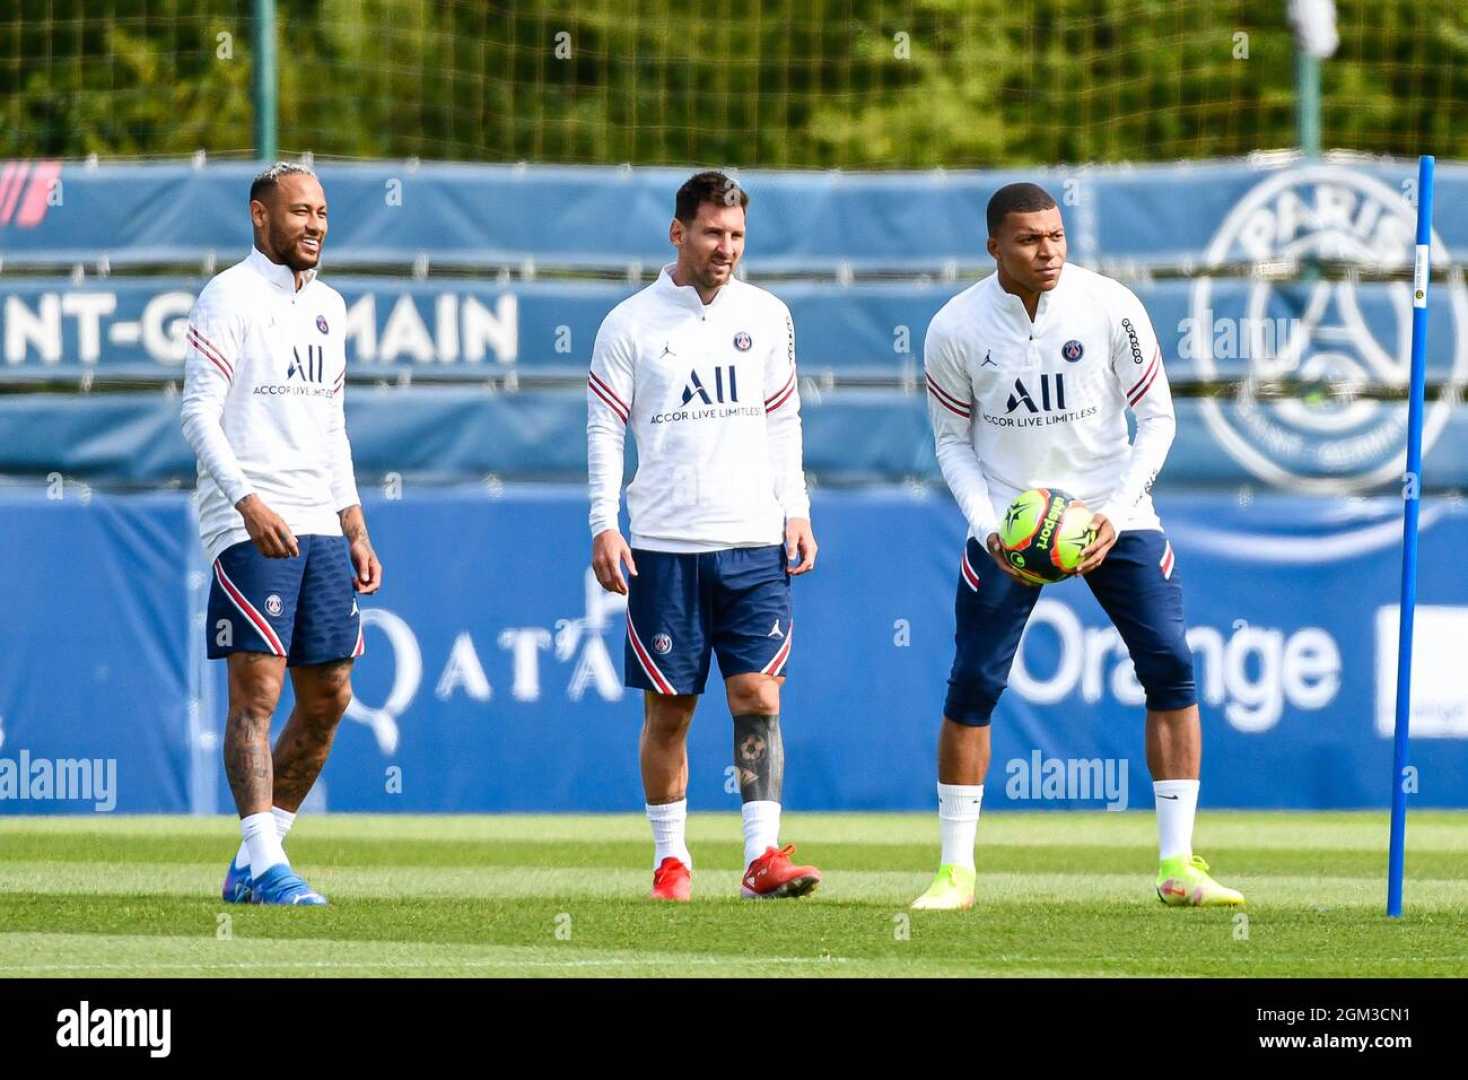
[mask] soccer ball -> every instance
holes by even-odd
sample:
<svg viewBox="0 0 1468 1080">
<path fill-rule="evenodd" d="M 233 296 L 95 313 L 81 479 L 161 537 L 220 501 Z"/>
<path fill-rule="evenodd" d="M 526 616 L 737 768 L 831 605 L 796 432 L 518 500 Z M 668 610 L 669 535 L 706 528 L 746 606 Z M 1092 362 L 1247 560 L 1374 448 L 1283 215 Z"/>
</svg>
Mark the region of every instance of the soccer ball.
<svg viewBox="0 0 1468 1080">
<path fill-rule="evenodd" d="M 1097 532 L 1091 511 L 1079 499 L 1055 488 L 1039 488 L 1024 491 L 1008 506 L 998 532 L 1001 546 L 1009 563 L 1024 580 L 1037 585 L 1057 582 L 1073 574 L 1081 559 L 1081 552 L 1096 538 Z"/>
</svg>

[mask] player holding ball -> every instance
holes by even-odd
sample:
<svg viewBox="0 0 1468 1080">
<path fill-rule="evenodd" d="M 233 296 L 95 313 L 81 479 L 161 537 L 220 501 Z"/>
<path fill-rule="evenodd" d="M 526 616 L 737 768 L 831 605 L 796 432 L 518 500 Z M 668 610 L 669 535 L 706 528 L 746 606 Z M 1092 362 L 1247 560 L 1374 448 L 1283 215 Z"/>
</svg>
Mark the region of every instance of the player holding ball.
<svg viewBox="0 0 1468 1080">
<path fill-rule="evenodd" d="M 1192 656 L 1186 641 L 1180 575 L 1149 493 L 1175 435 L 1174 412 L 1158 341 L 1141 302 L 1122 284 L 1065 261 L 1068 247 L 1056 200 L 1034 183 L 1014 183 L 998 190 L 987 205 L 988 249 L 998 271 L 954 297 L 933 317 L 925 342 L 926 386 L 939 466 L 969 525 L 957 589 L 955 649 L 939 742 L 938 787 L 942 853 L 935 881 L 911 906 L 918 909 L 970 908 L 975 888 L 974 846 L 990 749 L 990 721 L 1040 589 L 1037 580 L 1081 574 L 1122 637 L 1146 694 L 1146 753 L 1156 799 L 1160 861 L 1155 890 L 1171 906 L 1238 906 L 1244 896 L 1215 882 L 1190 847 L 1199 790 L 1201 734 Z M 1032 535 L 1056 558 L 1038 574 L 1016 545 Z M 1136 416 L 1136 439 L 1128 441 L 1127 408 Z M 1083 504 L 1094 516 L 1069 525 Z M 1077 534 L 1090 540 L 1075 552 Z"/>
</svg>

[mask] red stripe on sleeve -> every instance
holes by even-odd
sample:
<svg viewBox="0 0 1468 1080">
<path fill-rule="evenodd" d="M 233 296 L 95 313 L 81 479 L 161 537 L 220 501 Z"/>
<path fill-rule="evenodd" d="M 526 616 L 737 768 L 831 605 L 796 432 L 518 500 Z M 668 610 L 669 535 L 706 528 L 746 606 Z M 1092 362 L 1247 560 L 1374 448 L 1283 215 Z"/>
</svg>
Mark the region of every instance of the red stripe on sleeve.
<svg viewBox="0 0 1468 1080">
<path fill-rule="evenodd" d="M 621 411 L 625 414 L 630 414 L 630 406 L 602 379 L 592 370 L 589 374 L 589 381 L 598 386 L 601 390 L 621 407 Z"/>
<path fill-rule="evenodd" d="M 766 402 L 766 414 L 770 413 L 776 410 L 794 395 L 796 388 L 792 377 L 791 383 L 787 384 L 787 388 L 782 392 L 782 396 L 772 404 Z"/>
<path fill-rule="evenodd" d="M 590 390 L 610 409 L 621 419 L 624 424 L 628 422 L 628 414 L 593 381 L 589 380 L 588 385 Z"/>
<path fill-rule="evenodd" d="M 1127 396 L 1131 398 L 1145 382 L 1146 384 L 1154 374 L 1160 359 L 1160 348 L 1155 354 L 1152 361 L 1144 373 L 1133 385 L 1127 392 Z"/>
<path fill-rule="evenodd" d="M 233 367 L 213 345 L 191 324 L 188 331 L 188 340 L 199 352 L 215 362 L 226 374 L 229 378 L 233 378 Z"/>
<path fill-rule="evenodd" d="M 971 416 L 968 405 L 960 402 L 944 391 L 932 380 L 931 376 L 926 377 L 928 390 L 945 408 L 968 420 Z"/>
<path fill-rule="evenodd" d="M 1144 397 L 1157 377 L 1160 372 L 1160 368 L 1155 368 L 1152 374 L 1134 395 L 1129 398 L 1129 405 L 1134 406 Z"/>
</svg>

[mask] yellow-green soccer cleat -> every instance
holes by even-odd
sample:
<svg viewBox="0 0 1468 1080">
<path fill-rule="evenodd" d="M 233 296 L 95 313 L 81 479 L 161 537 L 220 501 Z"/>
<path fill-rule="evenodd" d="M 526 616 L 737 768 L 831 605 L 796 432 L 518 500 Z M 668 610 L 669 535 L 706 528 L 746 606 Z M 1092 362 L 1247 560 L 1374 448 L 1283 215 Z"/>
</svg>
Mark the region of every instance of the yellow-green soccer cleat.
<svg viewBox="0 0 1468 1080">
<path fill-rule="evenodd" d="M 1201 856 L 1193 855 L 1189 858 L 1177 857 L 1161 860 L 1156 881 L 1156 891 L 1160 901 L 1169 906 L 1232 907 L 1245 906 L 1246 900 L 1240 892 L 1220 885 L 1207 873 L 1209 866 Z"/>
<path fill-rule="evenodd" d="M 909 906 L 916 910 L 958 910 L 970 908 L 974 901 L 976 870 L 949 864 L 942 864 L 929 888 Z"/>
</svg>

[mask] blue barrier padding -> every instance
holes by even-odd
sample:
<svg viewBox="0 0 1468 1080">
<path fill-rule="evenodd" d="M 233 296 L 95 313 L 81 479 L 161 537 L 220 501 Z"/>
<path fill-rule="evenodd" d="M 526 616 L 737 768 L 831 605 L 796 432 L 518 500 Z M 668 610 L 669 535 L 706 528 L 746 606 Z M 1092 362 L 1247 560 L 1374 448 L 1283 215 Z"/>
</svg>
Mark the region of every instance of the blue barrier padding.
<svg viewBox="0 0 1468 1080">
<path fill-rule="evenodd" d="M 347 424 L 358 474 L 375 479 L 391 472 L 426 479 L 582 480 L 586 470 L 586 395 L 581 389 L 491 393 L 480 388 L 350 387 L 346 395 Z M 1158 485 L 1163 490 L 1182 491 L 1194 486 L 1305 489 L 1307 480 L 1327 491 L 1396 490 L 1401 470 L 1392 462 L 1392 441 L 1378 442 L 1376 434 L 1405 417 L 1406 403 L 1365 403 L 1364 432 L 1290 437 L 1292 416 L 1270 402 L 1247 408 L 1236 403 L 1178 399 L 1176 437 Z M 0 473 L 41 476 L 54 472 L 89 481 L 143 485 L 193 485 L 196 464 L 178 425 L 178 400 L 152 391 L 87 395 L 0 394 Z M 811 383 L 802 388 L 806 470 L 821 485 L 916 480 L 941 484 L 924 399 L 918 390 L 824 390 Z M 1468 488 L 1468 410 L 1435 401 L 1429 405 L 1423 486 L 1436 492 Z M 629 476 L 636 455 L 628 452 Z"/>
<path fill-rule="evenodd" d="M 630 810 L 641 804 L 635 748 L 642 703 L 620 687 L 625 618 L 619 601 L 591 580 L 584 495 L 563 487 L 427 489 L 406 486 L 396 500 L 369 494 L 364 510 L 386 570 L 382 592 L 364 600 L 366 653 L 354 669 L 355 698 L 316 796 L 331 810 L 419 812 Z M 1384 806 L 1395 673 L 1398 499 L 1327 500 L 1194 494 L 1158 496 L 1184 587 L 1204 728 L 1203 806 L 1319 809 Z M 0 589 L 13 616 L 0 625 L 0 759 L 113 759 L 118 811 L 228 810 L 219 752 L 225 705 L 222 664 L 201 659 L 203 627 L 193 620 L 209 588 L 184 494 L 90 497 L 67 485 L 0 493 Z M 822 552 L 816 572 L 795 581 L 795 640 L 781 708 L 787 759 L 785 802 L 794 809 L 931 809 L 937 728 L 951 656 L 962 520 L 946 496 L 900 489 L 816 494 L 813 517 Z M 994 719 L 994 755 L 984 803 L 990 808 L 1151 808 L 1141 697 L 1130 663 L 1082 581 L 1045 588 Z M 1468 628 L 1468 579 L 1458 572 L 1468 516 L 1461 503 L 1429 498 L 1423 508 L 1413 729 L 1421 772 L 1418 806 L 1468 806 L 1468 701 L 1455 661 Z M 724 790 L 731 728 L 715 677 L 692 727 L 690 803 L 697 810 L 736 808 L 738 796 Z M 0 813 L 95 811 L 81 800 L 0 798 Z"/>
<path fill-rule="evenodd" d="M 1347 247 L 1319 252 L 1353 259 L 1389 249 L 1406 264 L 1412 235 L 1411 206 L 1402 181 L 1412 177 L 1411 163 L 1260 164 L 1232 163 L 920 173 L 742 172 L 739 179 L 752 196 L 747 264 L 762 273 L 873 271 L 939 272 L 948 264 L 984 265 L 986 200 L 1003 184 L 1020 179 L 1043 183 L 1059 201 L 1077 259 L 1156 265 L 1266 257 L 1279 252 L 1308 249 L 1315 233 L 1346 241 Z M 331 208 L 330 265 L 344 267 L 411 263 L 421 257 L 464 265 L 516 266 L 526 262 L 572 268 L 656 265 L 668 258 L 666 238 L 676 190 L 693 169 L 383 163 L 322 165 L 320 171 Z M 244 163 L 87 166 L 21 162 L 19 198 L 37 210 L 0 230 L 0 256 L 28 264 L 63 266 L 106 259 L 113 267 L 233 258 L 250 244 L 246 193 L 257 166 Z M 1468 214 L 1449 210 L 1467 204 L 1468 167 L 1443 165 L 1437 182 L 1442 195 L 1437 234 L 1450 249 L 1468 244 Z M 44 199 L 29 196 L 34 184 L 44 185 Z"/>
</svg>

